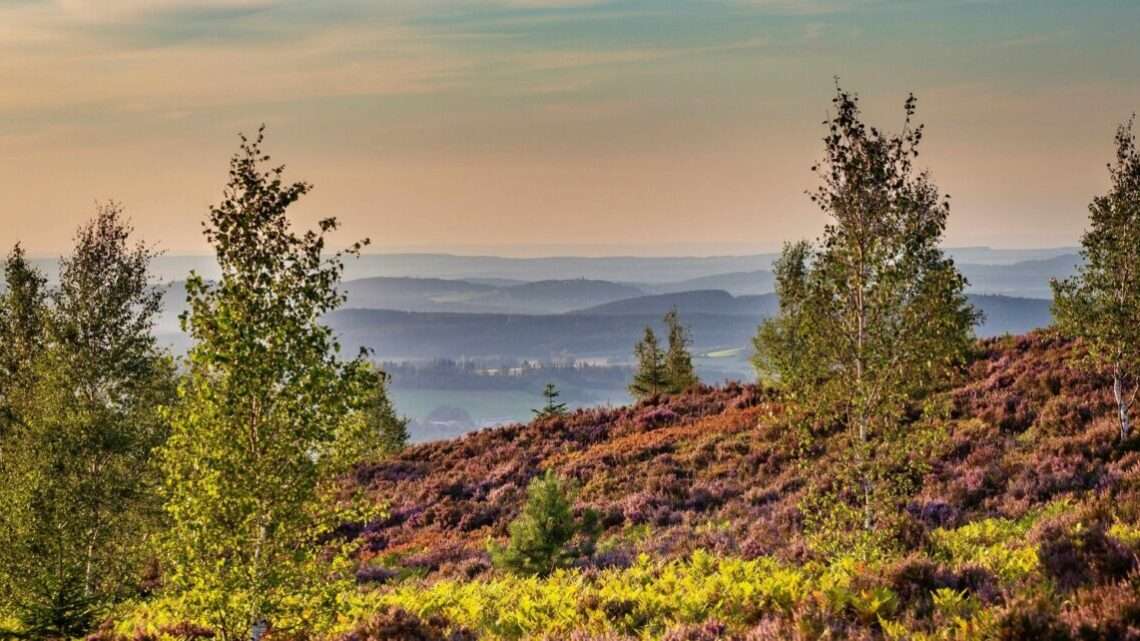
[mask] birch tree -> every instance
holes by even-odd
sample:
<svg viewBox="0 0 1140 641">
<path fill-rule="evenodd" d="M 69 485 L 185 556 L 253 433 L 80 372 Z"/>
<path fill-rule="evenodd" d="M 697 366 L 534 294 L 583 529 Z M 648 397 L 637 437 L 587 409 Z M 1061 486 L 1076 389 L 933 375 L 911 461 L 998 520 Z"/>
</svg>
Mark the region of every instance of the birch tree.
<svg viewBox="0 0 1140 641">
<path fill-rule="evenodd" d="M 1067 334 L 1081 338 L 1088 347 L 1088 355 L 1085 364 L 1096 370 L 1107 370 L 1111 377 L 1121 441 L 1126 440 L 1132 431 L 1132 412 L 1137 394 L 1137 376 L 1140 371 L 1140 223 L 1140 158 L 1130 120 L 1116 130 L 1116 161 L 1108 166 L 1111 183 L 1108 193 L 1095 198 L 1089 206 L 1090 224 L 1082 239 L 1082 266 L 1073 278 L 1052 282 L 1054 293 L 1053 311 L 1059 328 Z"/>
<path fill-rule="evenodd" d="M 0 582 L 25 634 L 32 637 L 81 636 L 108 605 L 137 593 L 138 576 L 148 559 L 160 518 L 153 453 L 167 435 L 159 410 L 172 399 L 173 361 L 157 347 L 151 330 L 162 294 L 149 282 L 148 265 L 154 254 L 144 243 L 131 243 L 132 230 L 116 204 L 102 205 L 95 217 L 77 231 L 74 252 L 61 260 L 60 283 L 48 292 L 44 279 L 29 268 L 21 252 L 13 252 L 7 267 L 9 293 L 4 302 L 4 369 L 14 377 L 5 399 L 7 419 L 0 463 Z"/>
<path fill-rule="evenodd" d="M 848 436 L 847 455 L 856 485 L 847 492 L 858 503 L 863 531 L 877 529 L 880 507 L 888 510 L 889 476 L 882 461 L 908 446 L 906 439 L 897 438 L 905 406 L 945 380 L 968 353 L 979 316 L 965 298 L 966 281 L 939 247 L 951 207 L 926 172 L 913 168 L 924 129 L 912 122 L 917 102 L 912 95 L 905 100 L 902 132 L 893 135 L 863 123 L 857 96 L 837 86 L 833 115 L 828 119 L 824 158 L 815 168 L 821 184 L 808 195 L 831 219 L 817 243 L 789 245 L 777 267 L 780 313 L 762 325 L 757 336 L 757 361 L 769 370 L 761 374 L 777 379 L 796 400 L 813 409 L 821 426 L 837 420 Z"/>
<path fill-rule="evenodd" d="M 282 167 L 269 165 L 261 131 L 254 140 L 243 137 L 239 152 L 233 156 L 223 200 L 210 211 L 204 234 L 214 248 L 221 276 L 214 284 L 195 274 L 186 282 L 189 307 L 181 321 L 194 342 L 188 356 L 188 371 L 179 388 L 180 402 L 171 416 L 172 434 L 163 452 L 166 508 L 172 523 L 166 547 L 169 585 L 191 615 L 214 628 L 226 640 L 257 637 L 267 629 L 287 629 L 300 590 L 315 582 L 304 574 L 320 553 L 328 474 L 345 470 L 350 453 L 365 451 L 356 437 L 371 433 L 367 413 L 376 408 L 383 381 L 361 356 L 346 361 L 339 357 L 339 345 L 321 317 L 344 302 L 337 289 L 345 254 L 356 255 L 367 241 L 354 244 L 345 252 L 327 255 L 325 235 L 339 226 L 334 218 L 321 219 L 317 230 L 294 233 L 286 210 L 311 190 L 309 183 L 284 181 Z"/>
</svg>

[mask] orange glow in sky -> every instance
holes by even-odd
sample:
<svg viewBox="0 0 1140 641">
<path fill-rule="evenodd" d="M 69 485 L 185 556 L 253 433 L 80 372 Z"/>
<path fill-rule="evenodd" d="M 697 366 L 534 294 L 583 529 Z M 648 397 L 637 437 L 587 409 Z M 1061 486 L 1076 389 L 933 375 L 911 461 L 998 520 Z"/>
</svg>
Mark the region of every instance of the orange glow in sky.
<svg viewBox="0 0 1140 641">
<path fill-rule="evenodd" d="M 915 91 L 927 136 L 921 161 L 954 201 L 947 244 L 1016 247 L 1076 244 L 1091 197 L 1106 187 L 1114 127 L 1140 107 L 1140 3 L 1059 1 L 679 0 L 388 0 L 381 2 L 274 0 L 53 0 L 0 1 L 0 244 L 22 241 L 32 252 L 59 253 L 99 199 L 121 200 L 141 236 L 173 253 L 205 251 L 199 222 L 220 193 L 239 132 L 268 126 L 267 150 L 316 188 L 297 211 L 301 223 L 334 213 L 344 222 L 345 241 L 370 235 L 376 249 L 460 250 L 470 246 L 617 245 L 680 253 L 775 249 L 785 240 L 816 235 L 824 218 L 802 193 L 815 184 L 809 168 L 818 155 L 835 75 L 862 96 L 870 122 L 897 128 L 906 92 Z"/>
</svg>

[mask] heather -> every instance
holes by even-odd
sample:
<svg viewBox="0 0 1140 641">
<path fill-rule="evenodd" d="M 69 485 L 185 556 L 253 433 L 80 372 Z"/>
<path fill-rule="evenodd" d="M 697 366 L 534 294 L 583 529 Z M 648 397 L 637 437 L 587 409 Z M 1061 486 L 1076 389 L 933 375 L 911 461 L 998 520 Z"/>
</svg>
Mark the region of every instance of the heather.
<svg viewBox="0 0 1140 641">
<path fill-rule="evenodd" d="M 750 558 L 771 554 L 791 561 L 809 558 L 814 554 L 801 535 L 804 516 L 798 502 L 814 470 L 823 470 L 832 454 L 824 445 L 806 449 L 777 394 L 749 385 L 731 385 L 653 399 L 627 408 L 580 411 L 565 417 L 478 432 L 460 439 L 417 446 L 383 462 L 358 467 L 352 480 L 389 505 L 386 520 L 358 525 L 365 558 L 386 559 L 408 572 L 449 576 L 485 570 L 482 542 L 488 533 L 501 534 L 517 511 L 528 481 L 542 470 L 553 469 L 580 483 L 578 506 L 596 511 L 606 530 L 598 545 L 607 558 L 633 558 L 640 553 L 682 555 L 699 548 Z M 1050 332 L 984 341 L 961 383 L 929 403 L 944 406 L 945 418 L 936 420 L 943 434 L 918 488 L 905 504 L 908 524 L 898 545 L 924 540 L 940 528 L 957 528 L 987 519 L 1016 521 L 1065 497 L 1081 497 L 1081 505 L 1126 508 L 1112 497 L 1133 498 L 1130 477 L 1138 457 L 1129 444 L 1116 444 L 1111 428 L 1111 401 L 1100 379 L 1069 366 L 1075 345 Z"/>
<path fill-rule="evenodd" d="M 714 623 L 754 638 L 775 638 L 821 625 L 848 627 L 842 634 L 878 636 L 976 629 L 977 638 L 990 638 L 1011 626 L 1037 623 L 1009 621 L 1031 601 L 1050 625 L 1084 638 L 1100 625 L 1083 617 L 1093 594 L 1104 590 L 1118 607 L 1103 625 L 1134 626 L 1140 607 L 1130 591 L 1135 585 L 1138 456 L 1133 443 L 1117 444 L 1112 401 L 1100 379 L 1069 366 L 1080 348 L 1052 333 L 983 341 L 964 381 L 938 398 L 947 405 L 941 442 L 905 512 L 906 526 L 888 549 L 825 557 L 805 535 L 800 501 L 813 469 L 823 469 L 832 453 L 820 447 L 809 462 L 777 396 L 747 385 L 705 389 L 613 411 L 580 412 L 563 419 L 482 432 L 459 440 L 416 448 L 390 461 L 358 470 L 357 480 L 379 496 L 395 497 L 388 521 L 363 525 L 362 590 L 388 595 L 379 600 L 425 617 L 443 617 L 497 639 L 569 632 L 557 610 L 541 616 L 544 623 L 512 628 L 459 614 L 465 597 L 476 611 L 511 617 L 508 605 L 494 606 L 496 595 L 514 602 L 523 588 L 493 572 L 480 544 L 486 537 L 501 537 L 517 509 L 527 480 L 540 469 L 554 469 L 581 482 L 578 508 L 597 511 L 604 528 L 596 553 L 559 578 L 528 583 L 536 593 L 579 594 L 573 606 L 584 610 L 570 626 L 622 634 L 661 635 L 677 626 Z M 616 585 L 630 588 L 627 597 L 607 599 Z M 540 612 L 556 606 L 530 594 Z M 694 603 L 676 602 L 676 594 L 694 598 Z"/>
</svg>

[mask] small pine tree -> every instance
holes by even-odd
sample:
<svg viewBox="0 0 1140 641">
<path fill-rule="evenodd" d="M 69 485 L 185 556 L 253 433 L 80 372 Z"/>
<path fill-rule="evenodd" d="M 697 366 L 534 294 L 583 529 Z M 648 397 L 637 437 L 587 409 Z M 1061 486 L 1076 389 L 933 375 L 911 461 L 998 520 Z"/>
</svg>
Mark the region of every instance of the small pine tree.
<svg viewBox="0 0 1140 641">
<path fill-rule="evenodd" d="M 634 352 L 638 365 L 633 381 L 629 387 L 630 393 L 636 398 L 646 398 L 666 392 L 668 388 L 668 382 L 665 355 L 660 348 L 657 338 L 651 327 L 647 326 L 642 340 L 636 344 Z"/>
<path fill-rule="evenodd" d="M 496 566 L 519 575 L 545 576 L 561 567 L 565 567 L 578 556 L 590 553 L 597 535 L 596 516 L 592 511 L 586 511 L 581 518 L 575 518 L 573 511 L 574 489 L 551 470 L 547 470 L 544 475 L 533 480 L 527 490 L 528 498 L 522 513 L 509 526 L 510 539 L 506 547 L 490 541 L 488 550 Z M 574 544 L 576 537 L 580 538 L 578 544 Z"/>
<path fill-rule="evenodd" d="M 677 311 L 675 307 L 665 315 L 664 320 L 668 330 L 668 344 L 665 359 L 665 367 L 667 383 L 667 391 L 674 394 L 679 393 L 698 384 L 699 380 L 694 370 L 692 359 L 688 347 L 691 343 L 688 330 L 680 323 Z"/>
<path fill-rule="evenodd" d="M 1140 156 L 1130 121 L 1119 128 L 1116 135 L 1117 154 L 1115 164 L 1109 166 L 1112 187 L 1108 194 L 1095 198 L 1090 206 L 1090 227 L 1082 239 L 1083 264 L 1075 278 L 1054 282 L 1054 313 L 1061 331 L 1083 339 L 1088 347 L 1087 365 L 1110 370 L 1121 440 L 1128 439 L 1132 426 L 1132 409 L 1138 391 L 1137 379 L 1140 374 L 1140 269 L 1140 235 L 1136 232 L 1140 219 Z"/>
<path fill-rule="evenodd" d="M 566 415 L 567 411 L 567 407 L 566 403 L 556 401 L 560 394 L 556 387 L 553 383 L 547 383 L 543 391 L 543 395 L 546 400 L 544 407 L 540 409 L 536 409 L 532 410 L 538 420 L 553 417 Z"/>
</svg>

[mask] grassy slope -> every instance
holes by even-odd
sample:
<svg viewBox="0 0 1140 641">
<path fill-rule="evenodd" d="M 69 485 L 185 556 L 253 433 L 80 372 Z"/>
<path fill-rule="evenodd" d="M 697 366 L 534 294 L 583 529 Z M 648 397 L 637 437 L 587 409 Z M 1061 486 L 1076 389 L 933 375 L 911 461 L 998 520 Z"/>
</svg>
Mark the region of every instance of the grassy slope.
<svg viewBox="0 0 1140 641">
<path fill-rule="evenodd" d="M 886 625 L 849 601 L 823 608 L 807 597 L 781 609 L 769 607 L 745 616 L 733 609 L 726 622 L 704 621 L 711 637 L 681 624 L 701 622 L 675 613 L 658 617 L 677 623 L 676 639 L 719 639 L 763 623 L 773 630 L 748 639 L 787 638 L 792 628 L 814 618 L 837 633 L 880 638 L 895 619 L 915 632 L 988 622 L 1008 638 L 1049 634 L 1102 638 L 1112 632 L 1140 635 L 1140 600 L 1126 577 L 1135 565 L 1140 499 L 1140 457 L 1137 440 L 1119 445 L 1106 381 L 1073 369 L 1074 347 L 1042 332 L 1031 336 L 987 340 L 963 381 L 941 398 L 948 406 L 943 440 L 906 509 L 908 522 L 898 553 L 854 573 L 871 588 L 885 588 L 895 601 Z M 732 385 L 619 409 L 580 411 L 565 419 L 481 431 L 460 439 L 414 447 L 396 459 L 359 470 L 357 480 L 392 507 L 391 518 L 359 529 L 368 544 L 361 581 L 398 586 L 375 588 L 407 608 L 417 608 L 420 580 L 504 581 L 489 567 L 483 545 L 488 537 L 501 537 L 521 505 L 527 480 L 550 466 L 581 483 L 579 505 L 599 510 L 606 528 L 599 555 L 580 561 L 584 572 L 637 572 L 643 552 L 657 563 L 686 563 L 696 549 L 729 559 L 760 559 L 800 570 L 828 563 L 805 540 L 799 502 L 809 476 L 825 471 L 832 453 L 825 440 L 800 459 L 797 435 L 781 425 L 782 404 L 753 387 Z M 582 626 L 651 634 L 661 622 L 620 626 L 603 601 L 578 604 Z M 931 593 L 938 588 L 958 590 L 980 614 L 957 616 L 948 605 L 931 606 Z M 489 639 L 551 631 L 546 623 L 506 633 L 461 619 Z M 418 610 L 423 615 L 444 613 L 462 619 L 462 609 L 441 606 Z"/>
</svg>

